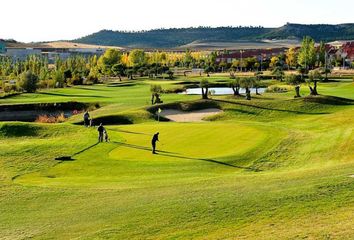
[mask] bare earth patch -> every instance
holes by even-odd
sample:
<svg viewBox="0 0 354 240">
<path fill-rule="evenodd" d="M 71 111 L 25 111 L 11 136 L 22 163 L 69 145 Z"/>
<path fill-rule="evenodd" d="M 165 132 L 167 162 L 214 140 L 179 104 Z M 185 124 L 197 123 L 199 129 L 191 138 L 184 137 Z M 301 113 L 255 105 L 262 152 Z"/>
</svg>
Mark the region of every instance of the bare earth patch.
<svg viewBox="0 0 354 240">
<path fill-rule="evenodd" d="M 222 110 L 215 108 L 211 108 L 207 109 L 199 110 L 187 112 L 172 109 L 164 110 L 160 113 L 160 115 L 172 121 L 179 122 L 198 122 L 203 121 L 203 118 L 217 114 L 222 112 Z"/>
</svg>

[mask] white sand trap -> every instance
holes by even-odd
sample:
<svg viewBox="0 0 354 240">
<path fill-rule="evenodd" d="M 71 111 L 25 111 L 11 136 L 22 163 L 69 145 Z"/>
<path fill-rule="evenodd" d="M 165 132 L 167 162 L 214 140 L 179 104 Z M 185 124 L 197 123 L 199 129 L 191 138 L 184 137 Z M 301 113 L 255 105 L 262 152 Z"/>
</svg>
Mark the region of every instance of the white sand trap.
<svg viewBox="0 0 354 240">
<path fill-rule="evenodd" d="M 186 112 L 172 109 L 164 110 L 160 113 L 160 115 L 172 121 L 179 122 L 198 122 L 203 121 L 203 118 L 217 114 L 222 112 L 222 110 L 214 108 L 210 108 L 206 109 L 200 110 Z"/>
<path fill-rule="evenodd" d="M 354 178 L 354 174 L 352 175 L 351 175 L 348 177 Z"/>
</svg>

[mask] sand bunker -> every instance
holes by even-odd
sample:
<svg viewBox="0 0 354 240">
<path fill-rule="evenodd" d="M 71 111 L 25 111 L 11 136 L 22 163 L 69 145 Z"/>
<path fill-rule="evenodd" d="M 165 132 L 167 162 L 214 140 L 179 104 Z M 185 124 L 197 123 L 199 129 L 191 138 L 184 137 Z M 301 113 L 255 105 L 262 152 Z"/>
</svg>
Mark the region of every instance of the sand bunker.
<svg viewBox="0 0 354 240">
<path fill-rule="evenodd" d="M 162 116 L 172 121 L 179 122 L 198 122 L 203 121 L 203 118 L 217 114 L 222 112 L 222 110 L 214 108 L 210 108 L 208 109 L 198 110 L 194 111 L 186 112 L 178 110 L 168 109 L 169 110 L 164 110 L 159 114 Z"/>
</svg>

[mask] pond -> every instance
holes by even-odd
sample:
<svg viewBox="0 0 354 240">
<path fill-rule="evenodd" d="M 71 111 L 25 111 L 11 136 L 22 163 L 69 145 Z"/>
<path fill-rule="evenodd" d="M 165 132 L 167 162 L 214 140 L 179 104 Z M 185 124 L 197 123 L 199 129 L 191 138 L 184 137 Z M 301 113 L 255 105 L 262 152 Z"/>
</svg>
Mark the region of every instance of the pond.
<svg viewBox="0 0 354 240">
<path fill-rule="evenodd" d="M 209 92 L 211 92 L 211 95 L 231 95 L 233 94 L 233 90 L 231 88 L 223 87 L 212 87 L 214 88 L 209 88 Z M 199 95 L 202 93 L 201 88 L 188 88 L 190 89 L 185 89 L 187 90 L 181 93 L 181 94 L 194 95 Z M 258 88 L 258 93 L 264 93 L 267 88 Z M 245 89 L 244 88 L 240 88 L 240 94 L 244 94 L 245 93 Z M 251 88 L 251 93 L 256 93 L 256 89 L 255 88 Z"/>
</svg>

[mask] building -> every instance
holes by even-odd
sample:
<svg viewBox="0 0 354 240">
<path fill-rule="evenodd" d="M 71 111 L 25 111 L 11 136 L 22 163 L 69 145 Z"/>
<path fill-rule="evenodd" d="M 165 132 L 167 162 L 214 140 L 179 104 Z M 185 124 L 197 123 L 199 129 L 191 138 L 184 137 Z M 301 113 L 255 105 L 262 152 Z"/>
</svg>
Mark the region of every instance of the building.
<svg viewBox="0 0 354 240">
<path fill-rule="evenodd" d="M 264 59 L 269 59 L 273 56 L 277 56 L 278 55 L 283 54 L 286 52 L 287 48 L 270 48 L 268 49 L 248 49 L 231 51 L 228 53 L 223 53 L 218 55 L 216 59 L 216 63 L 226 62 L 227 63 L 232 63 L 233 60 L 244 58 L 255 57 L 260 60 L 261 59 L 266 60 Z"/>
<path fill-rule="evenodd" d="M 28 48 L 18 48 L 12 47 L 14 48 L 7 48 L 6 51 L 5 55 L 14 59 L 16 59 L 25 60 L 28 56 L 33 55 L 41 55 L 41 51 L 40 49 Z"/>
<path fill-rule="evenodd" d="M 8 47 L 4 53 L 4 55 L 5 55 L 14 59 L 16 59 L 25 60 L 28 56 L 33 55 L 40 55 L 48 57 L 50 63 L 53 63 L 56 58 L 58 57 L 62 59 L 66 59 L 74 55 L 88 56 L 92 56 L 95 55 L 100 56 L 104 53 L 106 49 L 102 48 L 65 48 L 43 47 L 25 48 L 23 47 Z"/>
<path fill-rule="evenodd" d="M 352 61 L 354 61 L 354 41 L 350 41 L 352 42 L 345 42 L 347 43 L 343 44 L 342 49 L 342 55 L 343 53 L 342 57 L 346 56 L 345 57 L 346 59 Z"/>
</svg>

